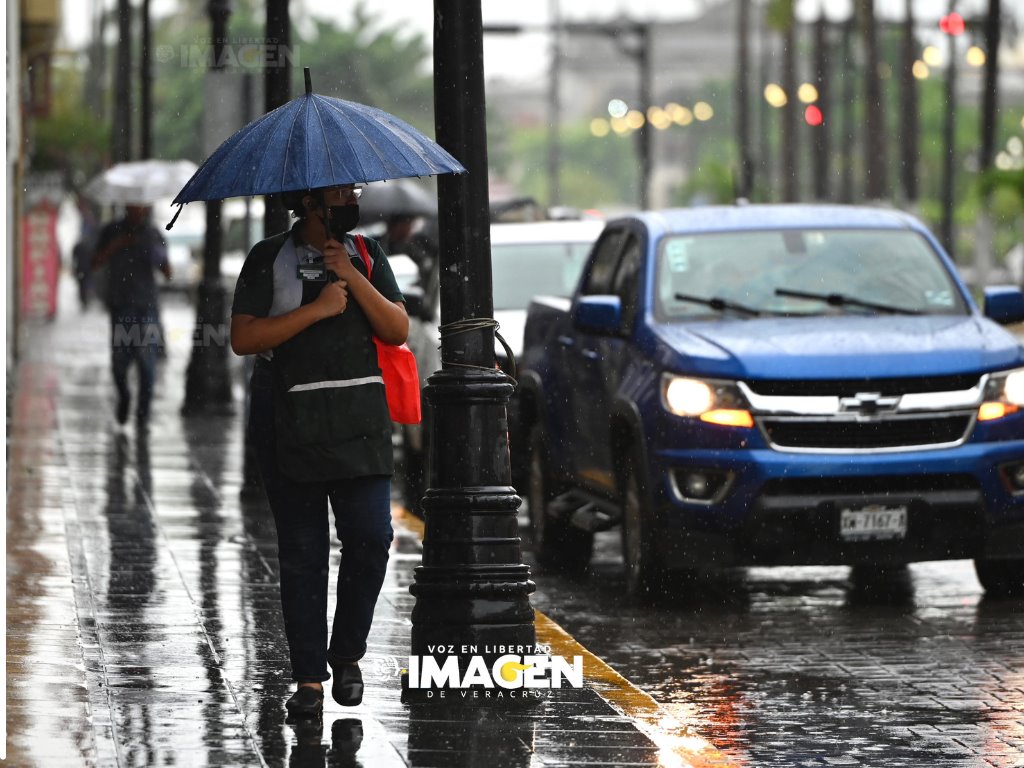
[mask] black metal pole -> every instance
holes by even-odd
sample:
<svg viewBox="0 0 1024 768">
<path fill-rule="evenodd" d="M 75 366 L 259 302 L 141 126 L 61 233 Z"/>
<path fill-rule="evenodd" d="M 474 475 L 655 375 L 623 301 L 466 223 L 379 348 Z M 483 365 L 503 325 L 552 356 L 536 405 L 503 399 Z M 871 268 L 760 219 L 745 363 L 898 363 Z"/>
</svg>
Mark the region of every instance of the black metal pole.
<svg viewBox="0 0 1024 768">
<path fill-rule="evenodd" d="M 562 34 L 559 0 L 550 0 L 551 17 L 551 56 L 548 98 L 549 121 L 547 162 L 548 168 L 549 194 L 548 206 L 560 205 L 561 198 L 560 177 L 560 111 L 561 52 Z"/>
<path fill-rule="evenodd" d="M 750 72 L 749 28 L 750 24 L 750 0 L 739 0 L 737 10 L 737 59 L 736 82 L 737 128 L 738 170 L 735 197 L 749 199 L 752 194 L 754 166 L 751 155 L 750 138 L 750 102 L 749 85 L 751 81 Z"/>
<path fill-rule="evenodd" d="M 899 143 L 901 156 L 901 178 L 904 195 L 908 204 L 913 208 L 918 198 L 918 180 L 917 176 L 919 133 L 919 104 L 916 78 L 913 73 L 913 66 L 917 56 L 917 43 L 914 31 L 913 0 L 905 0 L 905 16 L 902 28 L 901 98 Z"/>
<path fill-rule="evenodd" d="M 979 153 L 978 158 L 979 172 L 984 173 L 991 168 L 994 152 L 998 110 L 999 52 L 1001 33 L 1001 0 L 989 0 L 989 8 L 984 24 L 985 49 L 987 54 L 985 63 L 981 115 Z"/>
<path fill-rule="evenodd" d="M 783 32 L 782 75 L 782 87 L 789 101 L 780 110 L 781 129 L 780 134 L 781 148 L 780 146 L 782 183 L 782 198 L 784 202 L 796 202 L 800 197 L 800 186 L 797 145 L 797 117 L 798 103 L 796 99 L 797 84 L 796 65 L 797 58 L 796 44 L 797 34 L 795 18 L 791 18 Z"/>
<path fill-rule="evenodd" d="M 775 200 L 772 163 L 773 151 L 772 132 L 775 120 L 774 110 L 763 96 L 764 89 L 772 80 L 772 63 L 774 59 L 769 46 L 769 31 L 764 8 L 760 9 L 758 36 L 759 46 L 759 97 L 757 101 L 759 108 L 759 124 L 758 128 L 759 146 L 759 174 L 762 180 L 759 201 L 770 202 Z"/>
<path fill-rule="evenodd" d="M 412 615 L 412 655 L 428 655 L 429 645 L 454 646 L 464 669 L 469 660 L 463 648 L 476 646 L 483 657 L 497 657 L 484 649 L 502 646 L 532 646 L 535 641 L 534 616 L 529 597 L 535 587 L 522 560 L 516 511 L 522 501 L 511 485 L 506 408 L 513 389 L 506 375 L 495 369 L 493 311 L 490 259 L 487 154 L 480 0 L 434 0 L 434 80 L 437 141 L 465 165 L 469 173 L 438 179 L 442 369 L 429 377 L 426 393 L 432 409 L 429 486 L 422 501 L 425 523 L 423 555 L 410 590 L 416 599 Z"/>
<path fill-rule="evenodd" d="M 887 146 L 888 142 L 885 131 L 885 105 L 882 89 L 882 82 L 878 71 L 879 55 L 877 24 L 874 0 L 862 0 L 858 6 L 860 10 L 864 48 L 864 66 L 863 70 L 864 86 L 864 172 L 865 176 L 864 195 L 867 200 L 885 200 L 889 193 Z"/>
<path fill-rule="evenodd" d="M 140 68 L 141 92 L 140 100 L 141 114 L 141 141 L 140 154 L 142 159 L 152 158 L 152 68 L 150 0 L 143 0 L 141 8 L 141 35 Z"/>
<path fill-rule="evenodd" d="M 832 121 L 830 91 L 831 81 L 828 30 L 828 23 L 823 10 L 814 26 L 815 67 L 816 85 L 818 93 L 817 105 L 822 110 L 823 122 L 819 125 L 812 128 L 814 133 L 813 158 L 813 185 L 814 199 L 821 201 L 830 200 L 831 152 L 829 139 Z"/>
<path fill-rule="evenodd" d="M 131 75 L 132 69 L 131 8 L 129 0 L 117 0 L 118 39 L 115 65 L 115 85 L 111 153 L 114 162 L 130 161 L 132 155 L 131 104 Z"/>
<path fill-rule="evenodd" d="M 193 337 L 192 354 L 186 372 L 185 397 L 181 412 L 186 415 L 231 409 L 232 395 L 228 360 L 227 315 L 226 292 L 222 282 L 220 264 L 222 250 L 221 201 L 206 202 L 206 224 L 203 253 L 203 276 L 198 288 L 196 325 Z M 213 42 L 213 62 L 211 69 L 222 69 L 227 32 L 227 25 L 231 10 L 229 0 L 210 0 L 208 6 Z"/>
<path fill-rule="evenodd" d="M 948 43 L 947 51 L 948 59 L 945 87 L 946 98 L 943 131 L 942 149 L 943 153 L 942 172 L 940 239 L 944 247 L 951 257 L 955 258 L 954 208 L 955 166 L 956 150 L 955 146 L 957 101 L 956 90 L 957 69 L 956 62 L 956 36 L 947 33 Z M 955 2 L 950 2 L 949 13 L 954 12 Z"/>
<path fill-rule="evenodd" d="M 855 88 L 856 68 L 852 53 L 852 40 L 855 28 L 855 14 L 842 25 L 841 58 L 843 65 L 842 83 L 843 91 L 843 125 L 841 133 L 841 173 L 839 201 L 843 203 L 852 203 L 854 199 L 854 171 L 856 134 L 855 129 Z"/>
<path fill-rule="evenodd" d="M 651 41 L 651 25 L 647 23 L 637 23 L 635 29 L 638 39 L 636 54 L 640 78 L 639 89 L 640 106 L 644 114 L 644 122 L 637 131 L 637 136 L 639 145 L 640 173 L 639 205 L 641 210 L 646 210 L 650 207 L 651 193 L 651 179 L 653 160 L 653 151 L 652 146 L 653 134 L 648 118 L 649 109 L 653 106 L 652 86 L 653 82 Z"/>
<path fill-rule="evenodd" d="M 275 65 L 266 67 L 264 78 L 264 101 L 265 111 L 269 112 L 287 103 L 290 99 L 291 62 L 288 56 L 278 55 Z M 265 27 L 267 39 L 275 41 L 281 51 L 289 51 L 291 43 L 291 29 L 289 11 L 289 0 L 266 0 L 266 10 Z M 278 195 L 265 196 L 264 229 L 264 237 L 268 237 L 283 231 L 289 227 L 289 214 Z"/>
</svg>

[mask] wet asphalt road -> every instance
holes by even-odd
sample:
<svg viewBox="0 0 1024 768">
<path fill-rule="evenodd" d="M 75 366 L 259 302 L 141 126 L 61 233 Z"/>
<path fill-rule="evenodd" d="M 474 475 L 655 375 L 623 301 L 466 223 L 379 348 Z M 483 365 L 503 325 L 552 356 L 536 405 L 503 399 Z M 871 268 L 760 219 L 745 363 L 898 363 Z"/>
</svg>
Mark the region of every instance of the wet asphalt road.
<svg viewBox="0 0 1024 768">
<path fill-rule="evenodd" d="M 650 608 L 633 607 L 625 598 L 618 530 L 601 533 L 589 574 L 571 578 L 534 570 L 539 587 L 534 603 L 597 655 L 710 741 L 737 764 L 754 768 L 834 765 L 933 768 L 1024 767 L 1024 602 L 985 599 L 969 561 L 918 564 L 882 579 L 865 578 L 844 567 L 735 569 L 714 581 L 671 593 Z"/>
</svg>

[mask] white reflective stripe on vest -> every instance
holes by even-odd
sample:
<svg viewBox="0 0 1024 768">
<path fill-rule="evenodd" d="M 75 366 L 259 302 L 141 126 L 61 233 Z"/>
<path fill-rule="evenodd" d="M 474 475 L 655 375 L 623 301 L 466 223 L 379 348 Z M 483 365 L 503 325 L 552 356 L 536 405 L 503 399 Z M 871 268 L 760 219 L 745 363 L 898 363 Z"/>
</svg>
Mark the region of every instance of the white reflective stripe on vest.
<svg viewBox="0 0 1024 768">
<path fill-rule="evenodd" d="M 353 379 L 322 381 L 296 385 L 290 388 L 287 392 L 300 392 L 331 388 L 340 388 L 364 385 L 365 384 L 378 383 L 383 384 L 383 380 L 381 376 L 371 376 Z"/>
</svg>

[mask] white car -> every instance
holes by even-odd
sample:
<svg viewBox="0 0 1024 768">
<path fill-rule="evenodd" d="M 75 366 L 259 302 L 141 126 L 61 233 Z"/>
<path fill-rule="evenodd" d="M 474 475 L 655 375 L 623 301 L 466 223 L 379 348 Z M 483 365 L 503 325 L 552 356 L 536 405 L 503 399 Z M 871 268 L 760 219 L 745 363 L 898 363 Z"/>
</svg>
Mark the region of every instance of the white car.
<svg viewBox="0 0 1024 768">
<path fill-rule="evenodd" d="M 532 299 L 539 295 L 570 296 L 575 287 L 589 251 L 605 226 L 602 220 L 564 220 L 533 222 L 492 224 L 490 231 L 494 318 L 499 324 L 498 332 L 508 345 L 516 359 L 521 355 L 527 309 Z M 408 344 L 416 356 L 422 386 L 433 372 L 440 368 L 439 336 L 440 312 L 438 300 L 425 302 L 436 309 L 430 318 L 416 317 L 412 311 Z M 409 507 L 414 510 L 425 488 L 426 468 L 426 443 L 422 424 L 403 428 L 403 461 L 406 484 L 405 495 Z M 518 410 L 514 399 L 508 410 L 513 483 L 522 483 L 525 477 L 523 438 L 518 429 Z M 503 370 L 512 375 L 513 367 L 501 347 L 496 350 L 497 359 Z M 428 409 L 424 406 L 424 419 L 429 418 Z"/>
</svg>

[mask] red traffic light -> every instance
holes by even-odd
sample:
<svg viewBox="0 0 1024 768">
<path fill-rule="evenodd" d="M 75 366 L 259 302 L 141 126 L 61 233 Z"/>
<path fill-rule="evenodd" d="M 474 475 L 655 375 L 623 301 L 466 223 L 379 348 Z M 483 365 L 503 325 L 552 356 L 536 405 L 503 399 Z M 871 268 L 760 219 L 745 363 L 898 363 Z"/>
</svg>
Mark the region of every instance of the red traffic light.
<svg viewBox="0 0 1024 768">
<path fill-rule="evenodd" d="M 965 21 L 959 13 L 953 12 L 942 17 L 939 24 L 941 31 L 946 34 L 953 36 L 957 36 L 961 34 L 965 31 Z"/>
<path fill-rule="evenodd" d="M 821 110 L 818 106 L 811 104 L 806 107 L 804 113 L 804 119 L 807 124 L 813 127 L 819 126 L 823 124 L 823 114 Z"/>
</svg>

